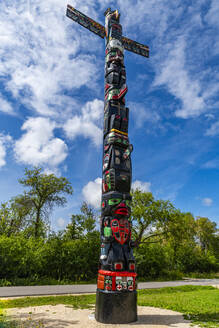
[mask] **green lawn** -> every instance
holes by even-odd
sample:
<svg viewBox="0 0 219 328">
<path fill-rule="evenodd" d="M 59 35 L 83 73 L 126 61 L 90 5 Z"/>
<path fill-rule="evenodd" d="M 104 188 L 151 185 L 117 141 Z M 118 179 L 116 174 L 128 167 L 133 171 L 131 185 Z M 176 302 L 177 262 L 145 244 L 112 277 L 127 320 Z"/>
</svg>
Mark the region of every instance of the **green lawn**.
<svg viewBox="0 0 219 328">
<path fill-rule="evenodd" d="M 209 286 L 183 286 L 179 287 L 173 287 L 158 289 L 147 290 L 143 290 L 139 291 L 138 305 L 147 306 L 151 306 L 174 310 L 183 313 L 187 319 L 189 319 L 196 324 L 200 324 L 202 328 L 203 327 L 219 327 L 219 290 Z"/>
<path fill-rule="evenodd" d="M 18 298 L 10 300 L 0 300 L 0 309 L 4 309 L 18 307 L 38 306 L 45 305 L 55 305 L 59 304 L 70 305 L 74 308 L 76 309 L 81 308 L 81 309 L 86 308 L 90 308 L 95 302 L 95 297 L 97 297 L 93 294 L 88 294 L 90 295 L 67 296 L 62 296 L 30 297 Z"/>
<path fill-rule="evenodd" d="M 219 290 L 208 286 L 203 287 L 199 286 L 184 286 L 180 287 L 172 287 L 157 289 L 152 289 L 142 290 L 138 292 L 138 305 L 145 306 L 151 306 L 174 310 L 183 313 L 187 319 L 190 319 L 193 323 L 198 324 L 202 327 L 207 327 L 211 328 L 215 327 L 219 327 Z M 46 305 L 51 304 L 51 305 L 62 304 L 70 305 L 75 308 L 90 308 L 95 302 L 95 295 L 90 295 L 68 296 L 34 297 L 30 297 L 10 300 L 0 300 L 0 309 L 4 309 L 16 307 L 22 307 L 42 305 Z"/>
</svg>

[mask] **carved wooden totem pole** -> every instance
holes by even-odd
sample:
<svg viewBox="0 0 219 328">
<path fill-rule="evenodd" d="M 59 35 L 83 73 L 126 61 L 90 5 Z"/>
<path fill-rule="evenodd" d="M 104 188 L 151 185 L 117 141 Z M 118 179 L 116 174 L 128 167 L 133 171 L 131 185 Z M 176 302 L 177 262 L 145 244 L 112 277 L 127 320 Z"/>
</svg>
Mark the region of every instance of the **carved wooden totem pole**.
<svg viewBox="0 0 219 328">
<path fill-rule="evenodd" d="M 102 195 L 101 232 L 101 244 L 100 265 L 98 275 L 96 306 L 95 316 L 97 321 L 105 323 L 129 323 L 137 320 L 137 304 L 135 260 L 132 249 L 134 244 L 131 239 L 131 232 L 130 211 L 131 197 L 130 192 L 132 175 L 131 158 L 131 153 L 134 147 L 129 143 L 128 132 L 129 110 L 125 105 L 125 96 L 127 92 L 126 77 L 126 73 L 124 63 L 124 49 L 134 52 L 145 57 L 149 57 L 149 51 L 148 47 L 122 36 L 122 27 L 119 22 L 120 16 L 117 10 L 112 12 L 110 8 L 105 11 L 105 27 L 68 5 L 67 10 L 67 16 L 101 37 L 106 39 L 105 64 L 105 91 L 104 114 L 103 149 Z"/>
</svg>

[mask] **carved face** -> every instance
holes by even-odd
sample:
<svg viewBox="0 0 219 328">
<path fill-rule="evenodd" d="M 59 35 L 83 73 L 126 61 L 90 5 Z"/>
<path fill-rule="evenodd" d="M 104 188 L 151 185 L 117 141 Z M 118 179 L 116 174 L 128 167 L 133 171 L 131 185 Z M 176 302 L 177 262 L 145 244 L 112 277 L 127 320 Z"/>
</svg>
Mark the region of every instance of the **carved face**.
<svg viewBox="0 0 219 328">
<path fill-rule="evenodd" d="M 115 216 L 119 218 L 120 216 L 124 216 L 127 218 L 129 217 L 130 213 L 131 200 L 131 196 L 129 195 L 125 195 L 126 199 L 121 199 L 124 195 L 118 192 L 108 192 L 107 194 L 103 195 L 102 202 L 102 215 L 105 216 Z"/>
<path fill-rule="evenodd" d="M 111 191 L 129 192 L 130 188 L 130 182 L 131 184 L 130 178 L 130 174 L 127 172 L 121 172 L 117 169 L 110 169 L 109 171 L 105 171 L 103 174 L 102 187 L 103 194 L 104 193 Z"/>
<path fill-rule="evenodd" d="M 110 51 L 109 50 L 106 56 L 106 61 L 107 63 L 115 61 L 119 61 L 123 63 L 124 57 L 124 56 L 121 50 L 117 49 L 114 49 Z M 112 83 L 111 81 L 110 83 Z M 118 83 L 117 81 L 116 83 Z"/>
<path fill-rule="evenodd" d="M 127 136 L 124 136 L 118 133 L 114 132 L 110 132 L 107 137 L 105 143 L 105 149 L 103 150 L 107 151 L 108 150 L 107 145 L 109 148 L 109 145 L 113 144 L 118 145 L 124 148 L 127 148 L 129 145 L 129 140 Z"/>
<path fill-rule="evenodd" d="M 113 198 L 115 199 L 110 199 L 108 202 L 109 206 L 110 206 L 114 207 L 114 211 L 113 211 L 115 215 L 118 215 L 129 216 L 130 209 L 131 203 L 131 201 L 129 200 L 123 200 L 119 198 Z"/>
<path fill-rule="evenodd" d="M 103 160 L 103 171 L 110 169 L 118 169 L 124 171 L 130 172 L 131 166 L 131 161 L 130 156 L 132 149 L 132 145 L 129 145 L 126 149 L 121 147 L 114 147 L 110 146 L 105 152 L 105 154 Z"/>
</svg>

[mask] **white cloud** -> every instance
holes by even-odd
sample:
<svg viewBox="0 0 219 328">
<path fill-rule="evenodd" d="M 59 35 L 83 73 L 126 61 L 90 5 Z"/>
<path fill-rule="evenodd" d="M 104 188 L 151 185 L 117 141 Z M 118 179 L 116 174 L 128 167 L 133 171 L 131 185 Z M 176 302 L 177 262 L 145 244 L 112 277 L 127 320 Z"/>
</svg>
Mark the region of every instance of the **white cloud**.
<svg viewBox="0 0 219 328">
<path fill-rule="evenodd" d="M 55 167 L 64 161 L 67 156 L 67 146 L 64 141 L 59 138 L 55 138 L 53 132 L 56 127 L 56 123 L 46 118 L 38 117 L 29 119 L 22 125 L 22 130 L 26 131 L 19 140 L 16 141 L 14 149 L 15 155 L 17 161 L 22 163 L 34 165 L 48 165 L 52 167 Z"/>
<path fill-rule="evenodd" d="M 207 136 L 214 136 L 219 134 L 219 121 L 218 121 L 214 123 L 213 123 L 210 128 L 208 128 L 205 134 Z"/>
<path fill-rule="evenodd" d="M 1 97 L 1 93 L 0 95 L 0 111 L 1 111 L 8 114 L 13 114 L 14 112 L 12 107 L 10 103 Z"/>
<path fill-rule="evenodd" d="M 203 97 L 200 96 L 201 90 L 201 86 L 199 81 L 191 77 L 186 67 L 185 56 L 185 51 L 186 43 L 183 38 L 179 38 L 175 43 L 166 60 L 162 63 L 161 67 L 160 72 L 155 79 L 154 86 L 165 85 L 170 93 L 180 100 L 182 104 L 181 108 L 176 110 L 175 113 L 177 117 L 186 118 L 198 116 L 206 110 L 206 105 Z"/>
<path fill-rule="evenodd" d="M 59 117 L 63 113 L 72 111 L 72 98 L 63 94 L 63 90 L 68 94 L 84 85 L 95 90 L 97 78 L 99 77 L 99 61 L 96 56 L 103 48 L 103 41 L 73 22 L 65 16 L 66 6 L 69 0 L 38 0 L 34 1 L 24 0 L 11 1 L 6 5 L 3 0 L 0 4 L 0 75 L 4 77 L 5 88 L 18 100 L 36 111 L 41 115 L 51 115 Z M 202 31 L 198 38 L 195 29 L 192 34 L 188 32 L 193 26 L 200 29 L 201 23 L 201 8 L 203 0 L 194 6 L 187 7 L 184 3 L 180 4 L 176 1 L 152 0 L 147 2 L 140 0 L 138 2 L 118 0 L 116 5 L 121 11 L 121 21 L 124 26 L 124 34 L 132 38 L 138 38 L 139 42 L 148 43 L 147 38 L 151 38 L 150 42 L 154 53 L 150 61 L 157 72 L 156 85 L 166 85 L 169 92 L 182 102 L 182 107 L 175 112 L 177 116 L 185 118 L 198 115 L 206 110 L 208 86 L 205 87 L 206 99 L 202 93 L 202 83 L 200 77 L 194 77 L 187 64 L 187 54 L 197 54 L 197 42 L 191 47 L 185 42 L 199 40 L 204 44 Z M 102 10 L 111 4 L 113 5 L 113 1 L 105 0 L 72 0 L 72 5 L 91 17 L 103 24 L 104 16 L 98 17 Z M 206 22 L 213 24 L 218 24 L 218 0 L 212 0 L 210 9 L 205 17 Z M 168 53 L 168 48 L 172 48 L 176 35 L 180 36 L 173 50 Z M 209 38 L 209 31 L 205 36 Z M 97 9 L 99 4 L 101 11 Z M 183 23 L 179 27 L 179 21 Z M 203 52 L 199 52 L 201 57 Z M 202 69 L 198 67 L 198 72 Z M 143 35 L 140 31 L 144 31 Z"/>
<path fill-rule="evenodd" d="M 206 58 L 212 58 L 218 49 L 217 31 L 206 29 L 206 24 L 203 24 L 203 6 L 206 1 L 201 0 L 195 5 L 188 6 L 185 2 L 158 0 L 153 0 L 146 2 L 141 0 L 134 2 L 130 0 L 125 1 L 117 0 L 121 10 L 122 23 L 125 22 L 124 26 L 128 37 L 133 38 L 141 42 L 149 45 L 151 49 L 151 56 L 149 60 L 149 64 L 156 73 L 155 78 L 154 86 L 164 86 L 167 90 L 178 101 L 171 100 L 173 109 L 176 116 L 185 119 L 198 116 L 210 108 L 215 109 L 218 107 L 215 100 L 218 94 L 218 80 L 216 76 L 216 69 L 214 64 L 206 67 Z M 219 4 L 217 0 L 213 0 L 209 12 L 206 17 L 205 21 L 218 26 L 218 10 Z M 150 94 L 151 90 L 147 88 L 146 94 Z M 169 107 L 167 102 L 164 106 Z M 197 49 L 202 49 L 202 51 L 197 51 Z M 144 31 L 143 35 L 140 31 Z M 213 50 L 209 53 L 209 49 Z M 136 57 L 136 60 L 141 60 Z"/>
<path fill-rule="evenodd" d="M 45 167 L 44 166 L 43 173 L 47 175 L 53 174 L 58 177 L 59 177 L 61 176 L 61 172 L 59 168 L 57 167 L 47 167 L 49 166 Z"/>
<path fill-rule="evenodd" d="M 206 115 L 205 113 L 205 117 L 209 120 L 211 120 L 215 118 L 215 115 L 211 113 L 207 113 Z"/>
<path fill-rule="evenodd" d="M 66 225 L 65 219 L 61 218 L 58 218 L 57 220 L 57 224 L 59 228 L 63 229 Z"/>
<path fill-rule="evenodd" d="M 210 160 L 203 164 L 202 167 L 202 168 L 209 169 L 218 169 L 219 167 L 219 159 L 217 158 Z"/>
<path fill-rule="evenodd" d="M 85 85 L 89 88 L 95 88 L 95 84 L 98 77 L 98 62 L 95 55 L 88 55 L 90 50 L 98 49 L 98 45 L 101 40 L 96 37 L 80 30 L 76 34 L 77 25 L 65 16 L 67 0 L 49 0 L 45 1 L 39 0 L 34 1 L 24 0 L 11 1 L 6 5 L 3 0 L 0 4 L 0 40 L 1 44 L 0 55 L 0 74 L 3 79 L 3 83 L 6 90 L 12 94 L 14 98 L 42 115 L 58 115 L 62 112 L 71 108 L 71 97 L 67 97 L 63 95 L 63 90 L 71 91 Z M 9 112 L 9 108 L 4 104 L 4 110 Z M 79 50 L 83 50 L 83 54 L 79 54 Z"/>
<path fill-rule="evenodd" d="M 64 126 L 64 130 L 67 137 L 73 140 L 78 136 L 83 136 L 86 138 L 90 138 L 97 147 L 102 143 L 103 134 L 102 130 L 100 126 L 102 127 L 104 103 L 98 99 L 94 99 L 94 100 L 86 103 L 82 110 L 82 114 L 74 116 L 68 120 Z"/>
<path fill-rule="evenodd" d="M 168 27 L 168 25 L 170 18 L 174 19 L 180 12 L 180 6 L 177 5 L 175 1 L 153 0 L 147 2 L 143 0 L 136 1 L 128 0 L 125 1 L 121 0 L 117 0 L 118 4 L 121 10 L 122 16 L 122 21 L 127 30 L 129 28 L 131 32 L 137 29 L 145 31 L 142 36 L 146 40 L 135 40 L 141 42 L 146 41 L 147 34 L 150 30 L 150 35 L 154 33 L 157 37 L 161 36 Z"/>
<path fill-rule="evenodd" d="M 141 190 L 143 192 L 149 192 L 151 191 L 150 187 L 151 189 L 151 183 L 149 182 L 144 182 L 137 180 L 133 182 L 132 185 L 132 189 L 135 189 L 133 190 L 137 189 Z"/>
<path fill-rule="evenodd" d="M 0 168 L 4 166 L 5 164 L 6 166 L 6 151 L 7 147 L 11 144 L 12 140 L 11 136 L 2 134 L 0 132 Z"/>
<path fill-rule="evenodd" d="M 219 27 L 219 19 L 218 21 L 219 13 L 219 4 L 218 0 L 212 0 L 211 3 L 210 9 L 209 10 L 205 17 L 205 19 L 206 23 L 207 23 L 214 26 L 214 25 Z"/>
<path fill-rule="evenodd" d="M 98 177 L 98 178 L 93 181 L 88 182 L 88 184 L 84 186 L 82 192 L 86 202 L 91 205 L 95 208 L 100 208 L 101 200 L 101 189 L 102 179 Z"/>
<path fill-rule="evenodd" d="M 93 181 L 88 182 L 83 188 L 82 191 L 82 193 L 86 202 L 96 208 L 100 208 L 101 200 L 101 189 L 102 179 L 99 177 Z M 137 180 L 132 183 L 132 188 L 134 189 L 138 189 L 144 192 L 150 192 L 151 183 L 149 182 L 144 182 Z"/>
<path fill-rule="evenodd" d="M 160 117 L 158 113 L 154 111 L 150 108 L 145 106 L 146 105 L 142 103 L 130 102 L 129 105 L 130 108 L 135 117 L 135 121 L 137 128 L 141 128 L 143 126 L 144 122 L 157 123 L 160 119 Z"/>
<path fill-rule="evenodd" d="M 101 189 L 102 179 L 99 177 L 93 181 L 88 182 L 83 188 L 82 191 L 82 193 L 86 202 L 96 208 L 100 208 L 101 200 Z M 144 192 L 150 192 L 151 183 L 149 182 L 144 182 L 137 180 L 132 183 L 132 188 L 134 189 L 138 189 Z"/>
<path fill-rule="evenodd" d="M 5 159 L 6 153 L 5 147 L 2 141 L 0 139 L 0 167 L 4 166 L 6 163 Z"/>
<path fill-rule="evenodd" d="M 202 204 L 205 206 L 211 206 L 213 204 L 213 200 L 210 198 L 203 198 L 202 200 Z"/>
</svg>

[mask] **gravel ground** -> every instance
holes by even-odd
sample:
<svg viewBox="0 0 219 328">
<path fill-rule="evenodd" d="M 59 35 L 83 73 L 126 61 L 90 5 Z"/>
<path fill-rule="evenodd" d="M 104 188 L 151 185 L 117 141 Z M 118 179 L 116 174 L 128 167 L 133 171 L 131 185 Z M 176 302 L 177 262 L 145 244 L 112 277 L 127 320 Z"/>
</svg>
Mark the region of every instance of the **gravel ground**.
<svg viewBox="0 0 219 328">
<path fill-rule="evenodd" d="M 105 327 L 110 328 L 112 327 L 121 328 L 129 327 L 134 328 L 139 328 L 139 326 L 150 328 L 164 328 L 168 327 L 181 328 L 188 328 L 192 326 L 188 321 L 183 318 L 182 314 L 174 311 L 150 307 L 138 307 L 138 321 L 130 324 L 104 324 L 96 322 L 94 318 L 94 310 L 92 309 L 76 310 L 64 305 L 58 305 L 54 306 L 49 305 L 43 306 L 21 308 L 16 308 L 7 310 L 8 315 L 14 320 L 19 321 L 22 328 L 71 328 L 101 328 Z"/>
</svg>

